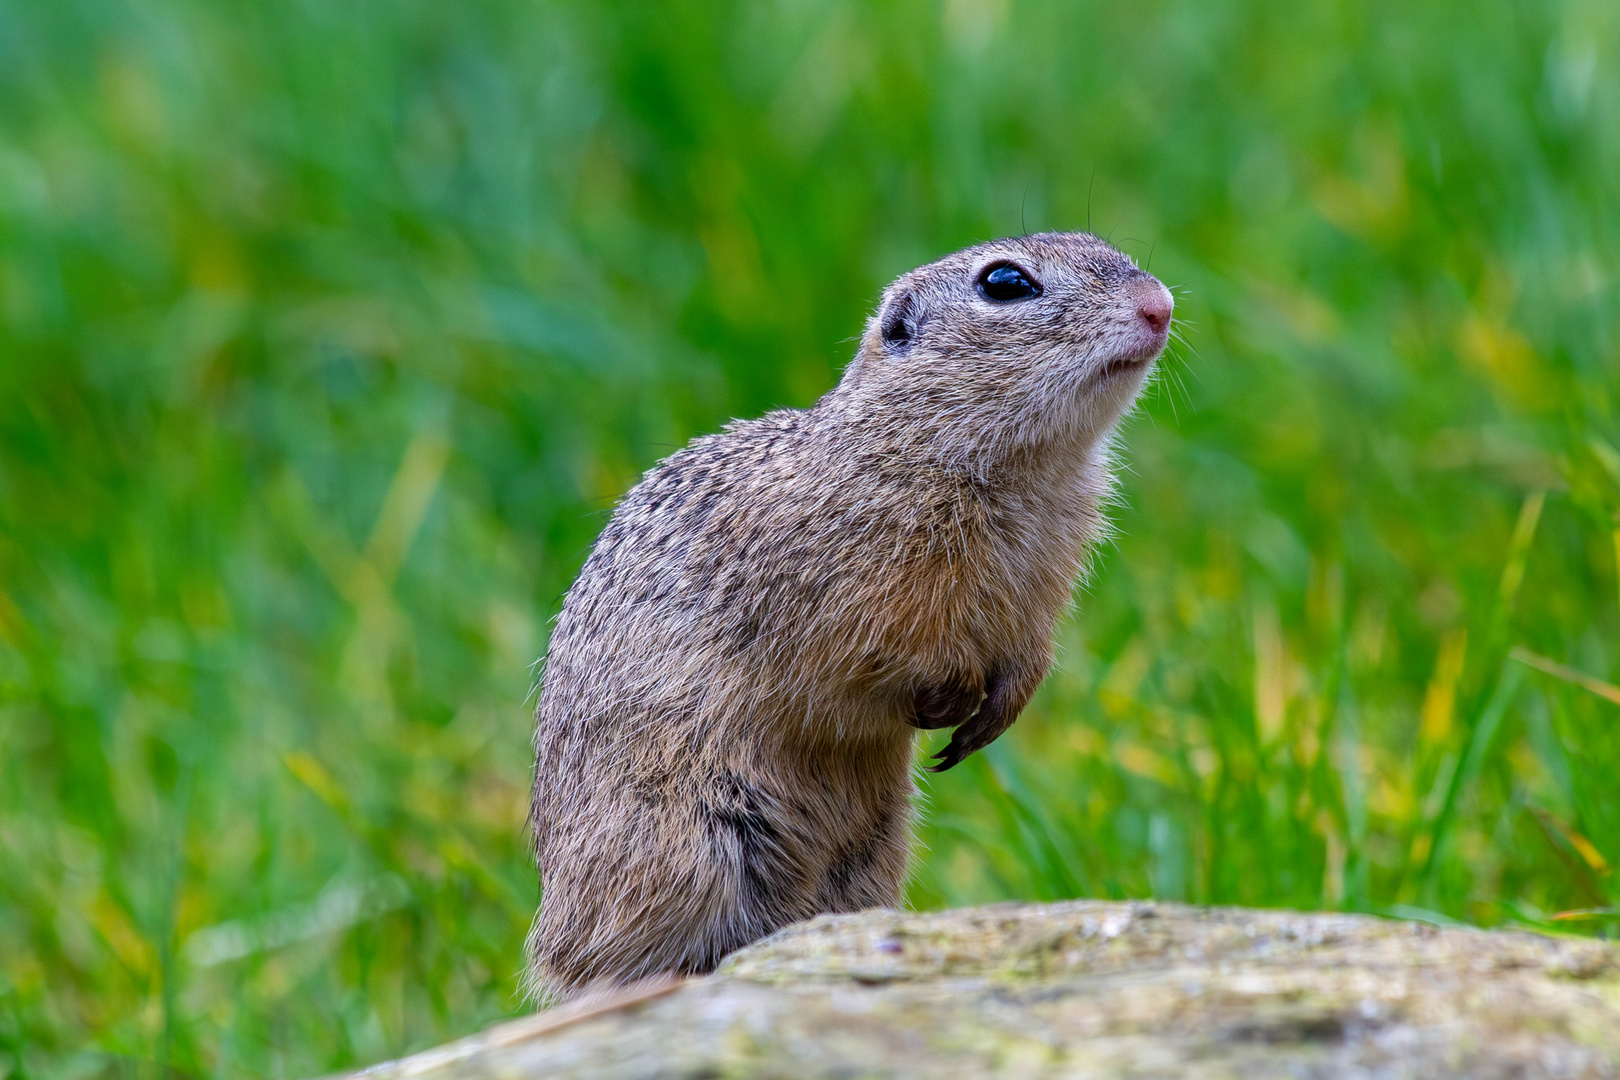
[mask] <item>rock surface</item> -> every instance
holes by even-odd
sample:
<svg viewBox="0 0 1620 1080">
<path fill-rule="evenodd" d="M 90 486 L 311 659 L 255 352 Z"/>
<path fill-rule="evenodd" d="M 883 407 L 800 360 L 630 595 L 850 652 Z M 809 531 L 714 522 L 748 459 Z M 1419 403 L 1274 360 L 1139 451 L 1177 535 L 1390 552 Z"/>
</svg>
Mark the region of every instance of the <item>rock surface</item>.
<svg viewBox="0 0 1620 1080">
<path fill-rule="evenodd" d="M 1517 932 L 1490 932 L 1344 915 L 1080 901 L 1046 905 L 1003 905 L 926 914 L 879 911 L 812 919 L 731 956 L 714 976 L 641 987 L 537 1014 L 426 1053 L 365 1070 L 371 1080 L 471 1080 L 475 1078 L 696 1078 L 1215 1077 L 1269 1078 L 1620 1077 L 1620 946 Z"/>
</svg>

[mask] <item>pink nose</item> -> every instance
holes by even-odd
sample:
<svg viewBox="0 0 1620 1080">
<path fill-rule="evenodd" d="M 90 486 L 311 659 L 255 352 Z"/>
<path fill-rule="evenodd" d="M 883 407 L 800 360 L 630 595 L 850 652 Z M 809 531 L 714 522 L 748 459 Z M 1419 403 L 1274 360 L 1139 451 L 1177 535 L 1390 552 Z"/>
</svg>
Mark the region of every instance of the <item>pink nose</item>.
<svg viewBox="0 0 1620 1080">
<path fill-rule="evenodd" d="M 1173 313 L 1173 299 L 1167 288 L 1153 277 L 1145 276 L 1132 283 L 1130 287 L 1132 297 L 1136 303 L 1138 314 L 1152 331 L 1158 333 L 1166 332 Z"/>
</svg>

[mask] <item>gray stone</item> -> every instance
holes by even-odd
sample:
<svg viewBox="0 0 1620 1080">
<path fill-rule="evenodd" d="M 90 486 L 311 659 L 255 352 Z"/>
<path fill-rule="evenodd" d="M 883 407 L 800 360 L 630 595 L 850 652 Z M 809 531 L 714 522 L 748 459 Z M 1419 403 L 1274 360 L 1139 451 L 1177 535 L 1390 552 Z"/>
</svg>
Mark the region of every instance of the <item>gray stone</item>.
<svg viewBox="0 0 1620 1080">
<path fill-rule="evenodd" d="M 1602 942 L 1384 920 L 1365 916 L 1078 901 L 1046 905 L 1005 905 L 923 914 L 881 910 L 811 919 L 731 956 L 713 976 L 645 985 L 540 1013 L 429 1052 L 364 1071 L 373 1080 L 456 1080 L 572 1077 L 637 1078 L 1005 1078 L 1224 1077 L 1260 1078 L 1620 1077 L 1620 947 Z"/>
</svg>

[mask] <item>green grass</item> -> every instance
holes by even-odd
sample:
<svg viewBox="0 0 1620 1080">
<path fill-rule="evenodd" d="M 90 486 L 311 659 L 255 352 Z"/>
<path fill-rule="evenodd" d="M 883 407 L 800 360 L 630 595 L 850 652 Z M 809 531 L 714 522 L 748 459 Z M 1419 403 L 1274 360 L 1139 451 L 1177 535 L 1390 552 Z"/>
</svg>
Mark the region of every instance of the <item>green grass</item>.
<svg viewBox="0 0 1620 1080">
<path fill-rule="evenodd" d="M 659 3 L 0 0 L 0 1077 L 307 1076 L 433 1044 L 515 1011 L 521 940 L 537 894 L 523 839 L 531 677 L 550 616 L 615 499 L 652 460 L 733 416 L 810 402 L 832 383 L 881 284 L 897 273 L 976 239 L 1091 223 L 1175 286 L 1186 340 L 1127 433 L 1119 534 L 1062 632 L 1061 666 L 1007 739 L 932 781 L 913 900 L 920 906 L 1088 895 L 1425 913 L 1425 917 L 1612 932 L 1620 883 L 1620 707 L 1516 648 L 1607 684 L 1620 683 L 1620 197 L 1620 9 L 1611 0 L 1332 2 Z"/>
</svg>

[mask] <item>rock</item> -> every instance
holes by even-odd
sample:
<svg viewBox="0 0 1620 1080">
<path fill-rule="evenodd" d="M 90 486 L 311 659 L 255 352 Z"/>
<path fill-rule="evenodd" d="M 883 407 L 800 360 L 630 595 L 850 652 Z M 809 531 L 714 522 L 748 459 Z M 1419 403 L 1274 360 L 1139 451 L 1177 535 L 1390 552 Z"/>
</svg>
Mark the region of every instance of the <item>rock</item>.
<svg viewBox="0 0 1620 1080">
<path fill-rule="evenodd" d="M 880 910 L 811 919 L 735 954 L 711 977 L 651 984 L 544 1012 L 426 1053 L 366 1070 L 369 1080 L 472 1080 L 476 1078 L 685 1078 L 1224 1077 L 1261 1078 L 1620 1077 L 1620 947 L 1602 942 L 1384 920 L 1365 916 L 1079 901 L 1045 905 L 1002 905 L 924 914 Z"/>
</svg>

